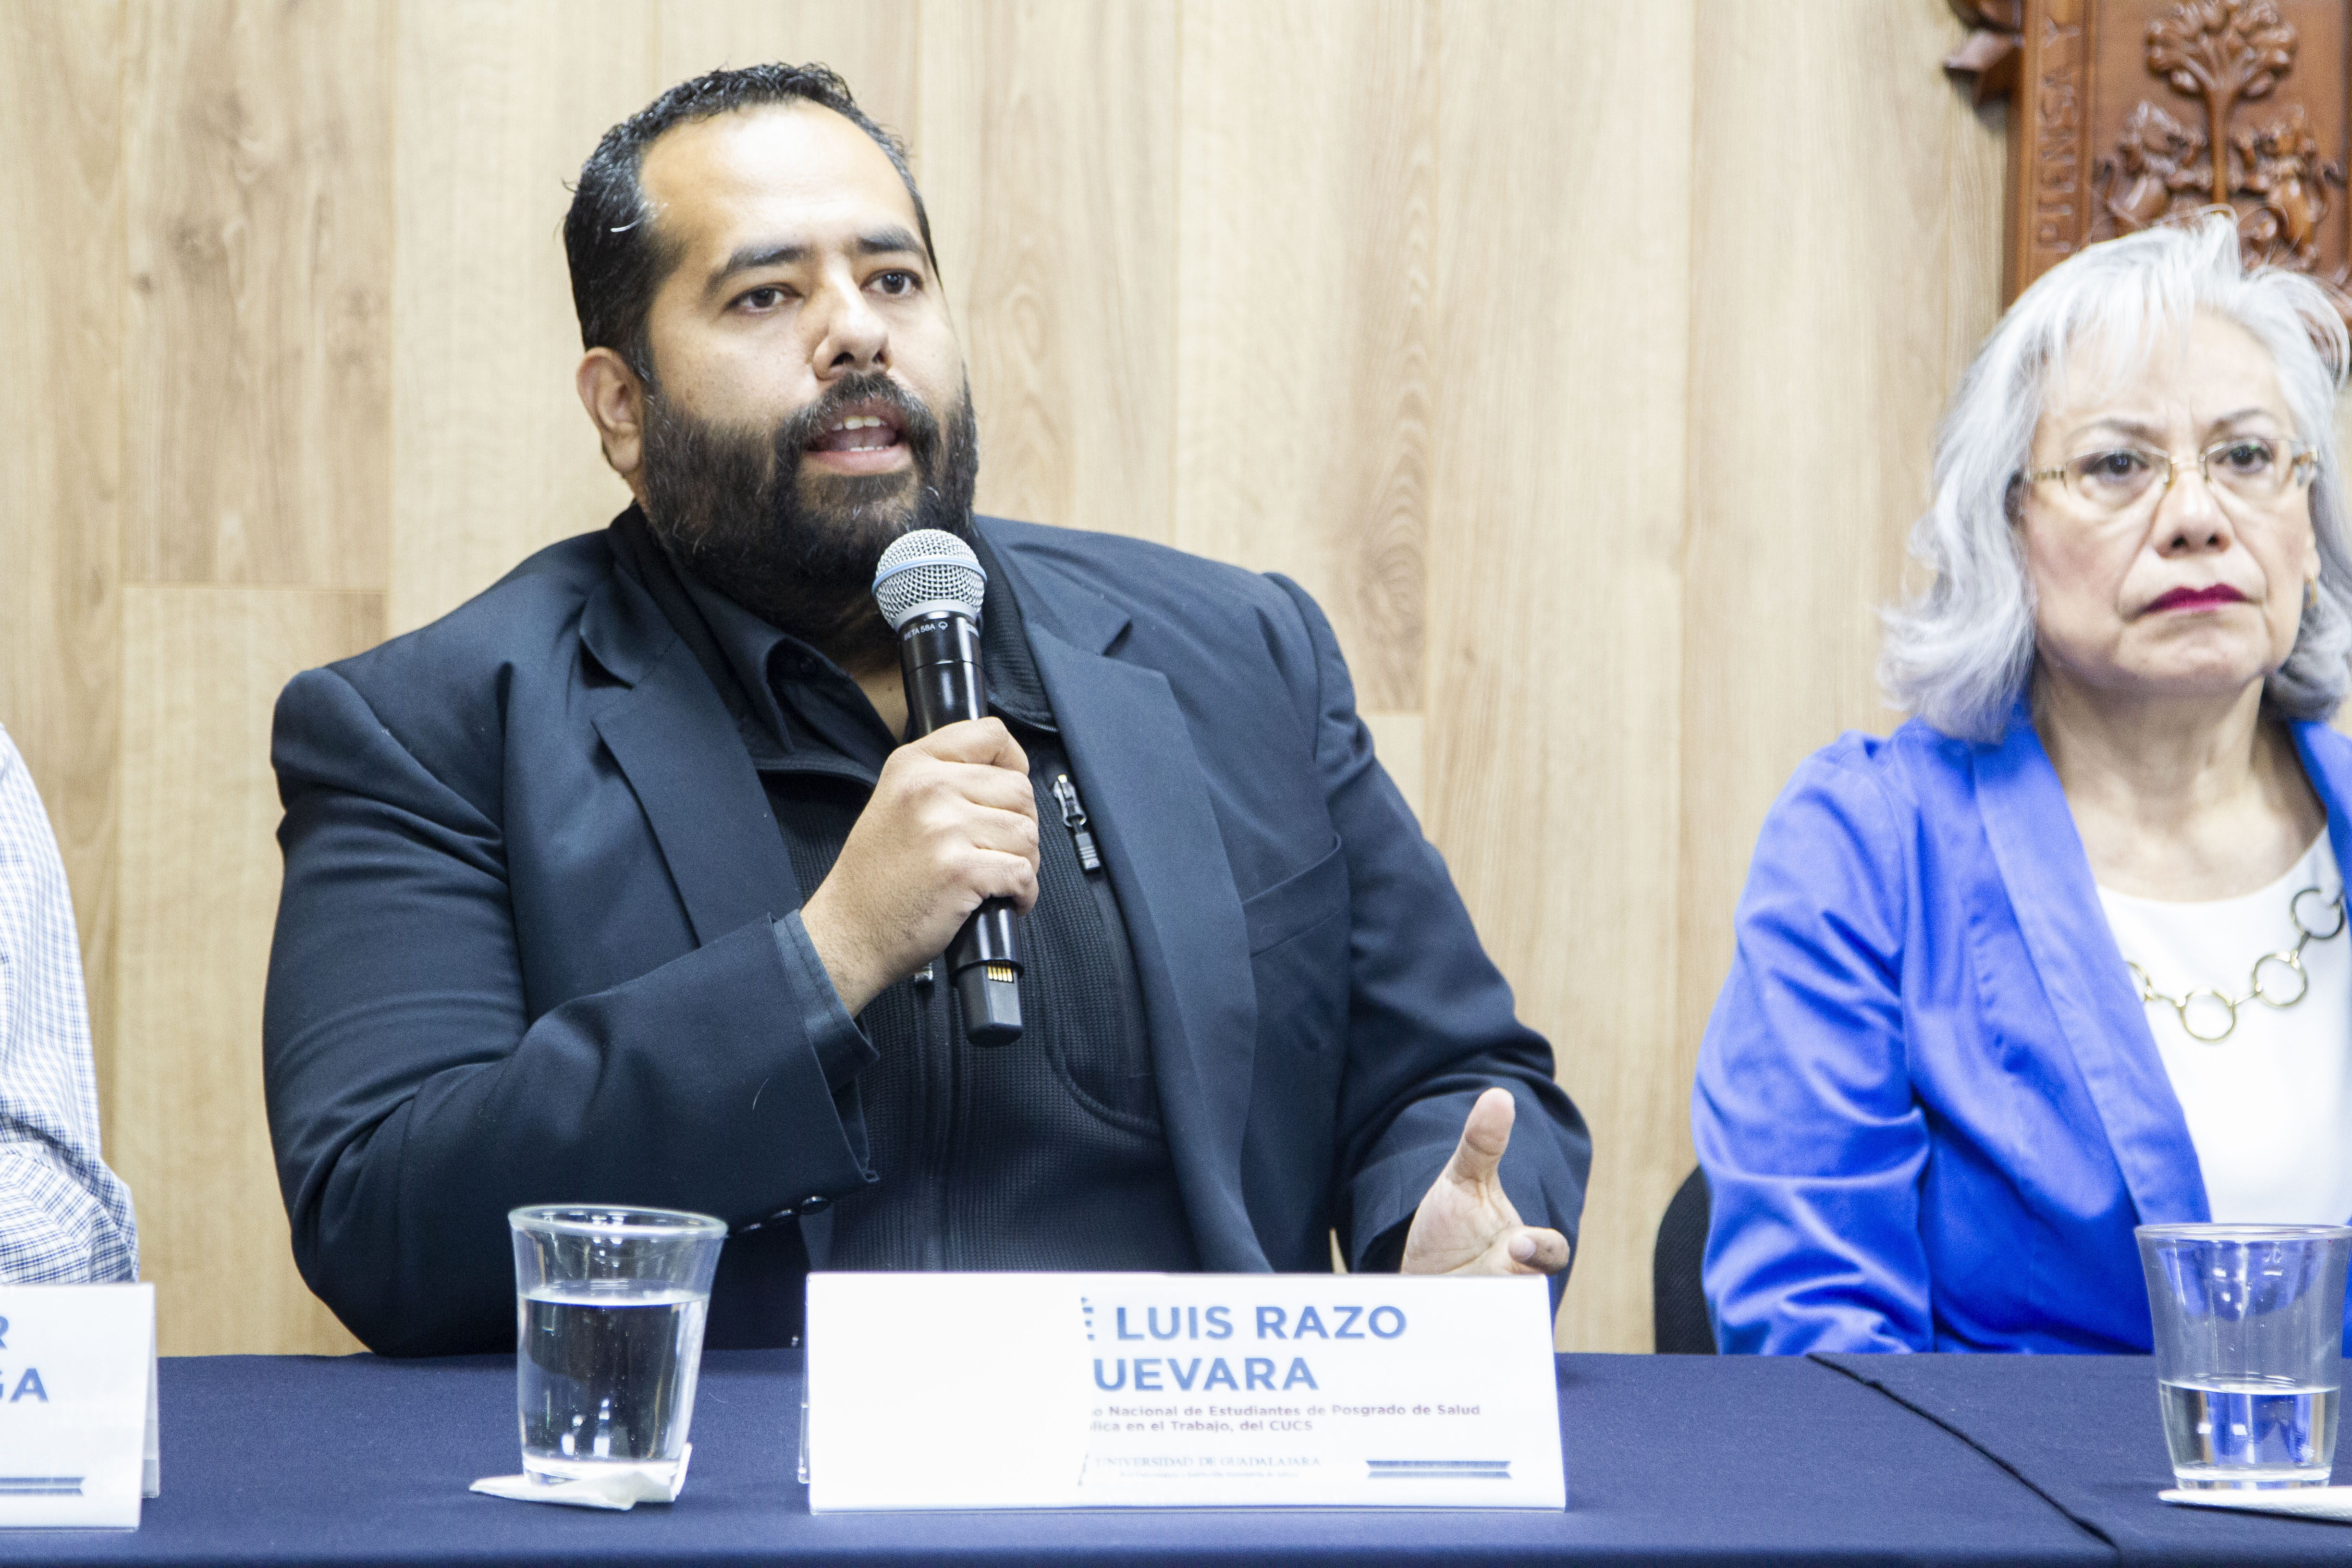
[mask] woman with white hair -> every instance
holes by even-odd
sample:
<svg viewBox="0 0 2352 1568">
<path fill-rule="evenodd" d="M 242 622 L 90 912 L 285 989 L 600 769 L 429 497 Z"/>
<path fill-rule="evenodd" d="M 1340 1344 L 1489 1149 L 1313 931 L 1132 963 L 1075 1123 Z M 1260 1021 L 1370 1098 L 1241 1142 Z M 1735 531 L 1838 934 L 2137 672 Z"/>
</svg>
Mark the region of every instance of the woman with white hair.
<svg viewBox="0 0 2352 1568">
<path fill-rule="evenodd" d="M 2095 246 L 2045 274 L 2011 308 L 1969 369 L 1938 439 L 1934 503 L 1912 540 L 1933 581 L 1889 616 L 1881 683 L 1914 717 L 1886 740 L 1850 732 L 1804 763 L 1769 815 L 1737 914 L 1737 956 L 1702 1043 L 1693 1130 L 1713 1196 L 1705 1278 L 1719 1347 L 1730 1351 L 2147 1351 L 2151 1331 L 2132 1228 L 2167 1221 L 2344 1222 L 2352 1213 L 2352 961 L 2337 856 L 2352 840 L 2352 742 L 2325 725 L 2347 689 L 2352 584 L 2333 426 L 2347 336 L 2329 297 L 2300 275 L 2242 266 L 2234 222 L 2220 214 Z"/>
</svg>

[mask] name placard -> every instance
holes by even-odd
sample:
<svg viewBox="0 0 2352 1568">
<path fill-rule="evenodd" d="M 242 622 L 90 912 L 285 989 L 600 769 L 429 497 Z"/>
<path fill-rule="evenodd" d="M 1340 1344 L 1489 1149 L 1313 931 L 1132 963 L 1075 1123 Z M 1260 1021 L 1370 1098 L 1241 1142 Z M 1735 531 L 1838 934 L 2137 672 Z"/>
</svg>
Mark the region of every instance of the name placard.
<svg viewBox="0 0 2352 1568">
<path fill-rule="evenodd" d="M 0 1285 L 0 1527 L 137 1527 L 143 1498 L 159 1492 L 153 1286 L 143 1283 L 122 1285 Z"/>
<path fill-rule="evenodd" d="M 1565 1494 L 1549 1289 L 1539 1278 L 1454 1279 L 1372 1275 L 950 1274 L 820 1273 L 807 1280 L 807 1473 L 813 1511 L 1215 1506 L 1306 1506 L 1562 1509 Z"/>
</svg>

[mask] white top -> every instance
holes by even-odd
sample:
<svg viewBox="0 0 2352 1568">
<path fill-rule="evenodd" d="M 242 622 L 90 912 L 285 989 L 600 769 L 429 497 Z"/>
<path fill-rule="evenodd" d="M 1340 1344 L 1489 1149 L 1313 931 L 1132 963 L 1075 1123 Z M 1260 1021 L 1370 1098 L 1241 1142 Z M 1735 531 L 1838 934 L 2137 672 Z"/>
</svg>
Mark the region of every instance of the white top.
<svg viewBox="0 0 2352 1568">
<path fill-rule="evenodd" d="M 2340 932 L 2330 941 L 2312 940 L 2302 951 L 2310 992 L 2295 1005 L 2277 1010 L 2253 999 L 2240 1005 L 2231 1034 L 2214 1044 L 2194 1038 L 2168 1002 L 2147 1002 L 2146 1015 L 2197 1152 L 2214 1222 L 2343 1224 L 2352 1216 L 2352 934 Z M 2118 949 L 2147 973 L 2155 990 L 2177 998 L 2205 986 L 2235 999 L 2247 992 L 2254 962 L 2265 952 L 2292 951 L 2298 936 L 2289 900 L 2302 888 L 2322 890 L 2300 901 L 2306 925 L 2327 931 L 2336 921 L 2328 903 L 2343 883 L 2326 828 L 2288 874 L 2257 893 L 2210 902 L 2164 902 L 2097 889 Z M 2209 997 L 2191 1007 L 2189 1022 L 2208 1036 L 2218 1032 L 2229 1015 Z M 2292 994 L 2294 976 L 2276 963 L 2264 965 L 2264 989 L 2273 995 Z"/>
<path fill-rule="evenodd" d="M 78 935 L 67 880 L 50 824 L 23 760 L 4 728 L 0 730 L 0 1283 L 129 1282 L 138 1277 L 135 1226 L 129 1191 L 100 1159 L 99 1113 Z"/>
</svg>

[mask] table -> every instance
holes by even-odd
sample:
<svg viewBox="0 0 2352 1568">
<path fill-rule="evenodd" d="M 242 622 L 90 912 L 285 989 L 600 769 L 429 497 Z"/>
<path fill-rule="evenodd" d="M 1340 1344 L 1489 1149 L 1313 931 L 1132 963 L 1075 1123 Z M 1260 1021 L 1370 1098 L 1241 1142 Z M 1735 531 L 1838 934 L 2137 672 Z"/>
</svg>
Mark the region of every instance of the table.
<svg viewBox="0 0 2352 1568">
<path fill-rule="evenodd" d="M 2146 1477 L 2168 1477 L 2169 1462 L 2158 1419 L 2151 1357 L 1874 1356 L 1836 1355 L 1812 1358 L 1871 1385 L 1953 1432 L 2021 1479 L 2086 1531 L 2111 1543 L 2123 1562 L 2179 1564 L 2352 1563 L 2352 1525 L 2157 1505 Z M 2339 1439 L 2334 1483 L 2352 1485 L 2352 1443 Z"/>
<path fill-rule="evenodd" d="M 615 1514 L 520 1504 L 467 1493 L 468 1480 L 518 1468 L 510 1356 L 399 1363 L 373 1358 L 183 1358 L 162 1363 L 163 1489 L 137 1532 L 0 1532 L 0 1560 L 72 1563 L 1257 1563 L 1277 1555 L 1356 1563 L 1876 1563 L 2352 1562 L 2352 1527 L 2193 1513 L 2154 1501 L 2167 1476 L 2148 1363 L 2134 1359 L 1909 1357 L 1788 1359 L 1565 1355 L 1557 1359 L 1570 1506 L 1566 1513 L 1234 1510 L 811 1517 L 794 1478 L 803 1362 L 796 1352 L 730 1352 L 706 1357 L 689 1486 L 676 1507 Z M 2105 1439 L 2067 1444 L 2052 1415 Z"/>
</svg>

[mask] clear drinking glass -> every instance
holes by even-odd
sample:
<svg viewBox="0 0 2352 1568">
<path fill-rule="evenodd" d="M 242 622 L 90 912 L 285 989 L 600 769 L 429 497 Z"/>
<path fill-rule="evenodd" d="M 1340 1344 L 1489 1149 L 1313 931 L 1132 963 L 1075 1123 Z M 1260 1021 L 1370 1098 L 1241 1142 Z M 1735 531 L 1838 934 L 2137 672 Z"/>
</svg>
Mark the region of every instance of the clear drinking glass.
<svg viewBox="0 0 2352 1568">
<path fill-rule="evenodd" d="M 2330 1476 L 2338 1417 L 2347 1259 L 2352 1259 L 2352 1226 L 2181 1224 L 2141 1226 L 2137 1231 L 2151 1310 L 2160 1403 L 2177 1483 L 2185 1489 L 2325 1486 Z"/>
<path fill-rule="evenodd" d="M 538 1205 L 510 1211 L 519 1317 L 518 1393 L 523 1468 L 535 1480 L 572 1480 L 633 1468 L 669 1488 L 688 1440 L 712 1277 L 727 1226 L 712 1216 L 685 1212 L 605 1205 Z"/>
</svg>

